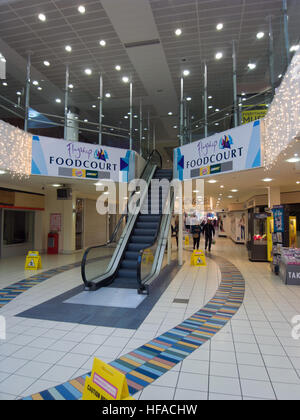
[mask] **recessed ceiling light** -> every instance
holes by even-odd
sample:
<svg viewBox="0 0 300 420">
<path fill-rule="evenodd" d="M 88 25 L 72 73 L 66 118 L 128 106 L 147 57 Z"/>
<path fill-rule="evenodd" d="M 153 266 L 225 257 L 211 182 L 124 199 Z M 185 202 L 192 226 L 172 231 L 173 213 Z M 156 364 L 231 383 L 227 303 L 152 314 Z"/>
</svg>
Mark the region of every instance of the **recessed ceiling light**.
<svg viewBox="0 0 300 420">
<path fill-rule="evenodd" d="M 121 66 L 120 65 L 116 65 L 115 68 L 115 70 L 120 71 L 121 71 Z"/>
<path fill-rule="evenodd" d="M 6 173 L 6 171 L 2 170 L 0 170 L 0 175 L 2 175 Z"/>
<path fill-rule="evenodd" d="M 266 178 L 261 181 L 266 182 L 270 182 L 274 180 L 270 178 Z"/>
<path fill-rule="evenodd" d="M 286 160 L 288 163 L 295 163 L 300 162 L 300 157 L 295 156 L 291 158 Z"/>
<path fill-rule="evenodd" d="M 43 62 L 44 65 L 48 67 L 49 65 L 50 67 L 50 62 L 46 60 Z"/>
<path fill-rule="evenodd" d="M 232 199 L 234 197 L 230 195 L 230 196 L 227 197 L 230 199 Z"/>
<path fill-rule="evenodd" d="M 96 105 L 94 104 L 93 103 L 92 108 L 96 108 Z"/>
<path fill-rule="evenodd" d="M 258 32 L 256 36 L 258 38 L 256 39 L 260 39 L 264 38 L 265 35 L 264 32 Z"/>
<path fill-rule="evenodd" d="M 179 28 L 175 30 L 175 32 L 176 36 L 180 36 L 182 34 L 182 30 Z"/>
<path fill-rule="evenodd" d="M 2 85 L 4 86 L 8 86 L 7 82 L 3 82 Z"/>
<path fill-rule="evenodd" d="M 177 129 L 178 128 L 176 124 L 175 126 L 172 127 L 175 129 Z"/>
<path fill-rule="evenodd" d="M 139 115 L 134 115 L 134 119 L 135 117 L 137 120 L 138 116 Z"/>
<path fill-rule="evenodd" d="M 256 64 L 254 63 L 250 63 L 249 62 L 248 67 L 250 70 L 254 70 L 256 68 Z"/>
<path fill-rule="evenodd" d="M 84 122 L 88 122 L 88 119 L 84 119 Z"/>
<path fill-rule="evenodd" d="M 300 181 L 298 181 L 295 183 L 299 185 L 300 183 Z"/>
<path fill-rule="evenodd" d="M 279 74 L 278 77 L 280 79 L 284 76 L 281 74 Z"/>
<path fill-rule="evenodd" d="M 15 93 L 19 96 L 21 96 L 22 95 L 21 91 L 18 91 Z"/>
<path fill-rule="evenodd" d="M 127 119 L 129 118 L 128 115 L 125 115 L 124 118 Z"/>
<path fill-rule="evenodd" d="M 61 187 L 61 184 L 52 184 L 53 187 L 57 188 Z"/>
<path fill-rule="evenodd" d="M 191 97 L 187 97 L 186 99 L 187 101 L 191 101 L 193 99 Z"/>
<path fill-rule="evenodd" d="M 213 99 L 213 97 L 212 96 L 208 96 L 208 99 Z"/>
<path fill-rule="evenodd" d="M 34 83 L 32 84 L 36 86 L 40 83 L 39 82 L 35 80 L 31 83 Z"/>
<path fill-rule="evenodd" d="M 211 179 L 213 180 L 209 180 L 208 183 L 215 184 L 213 183 L 217 183 L 217 180 Z"/>
<path fill-rule="evenodd" d="M 212 109 L 213 109 L 213 106 L 212 105 L 207 108 Z"/>
<path fill-rule="evenodd" d="M 298 45 L 293 45 L 292 47 L 291 45 L 290 52 L 294 52 L 298 51 L 300 46 Z"/>
<path fill-rule="evenodd" d="M 223 23 L 219 23 L 216 27 L 216 28 L 218 31 L 222 30 L 224 26 Z"/>
<path fill-rule="evenodd" d="M 108 91 L 105 95 L 106 98 L 111 98 L 111 95 Z"/>
<path fill-rule="evenodd" d="M 104 40 L 100 40 L 99 42 L 100 46 L 105 47 L 106 45 L 106 41 Z"/>
<path fill-rule="evenodd" d="M 220 188 L 223 189 L 224 187 L 224 185 L 221 185 Z"/>
<path fill-rule="evenodd" d="M 173 115 L 173 112 L 168 112 L 168 115 L 171 116 Z"/>
<path fill-rule="evenodd" d="M 61 103 L 61 99 L 60 98 L 56 98 L 55 100 L 57 103 Z"/>
<path fill-rule="evenodd" d="M 37 88 L 40 92 L 42 89 L 42 87 L 38 86 Z"/>
<path fill-rule="evenodd" d="M 235 193 L 239 191 L 237 189 L 233 189 L 232 188 L 231 192 Z"/>
<path fill-rule="evenodd" d="M 74 85 L 73 84 L 69 84 L 68 88 L 69 87 L 71 89 L 75 88 L 74 87 Z"/>
<path fill-rule="evenodd" d="M 79 13 L 83 14 L 87 11 L 86 10 L 85 6 L 81 5 L 78 7 L 78 9 Z"/>
<path fill-rule="evenodd" d="M 88 68 L 84 70 L 85 74 L 90 75 L 92 74 L 92 70 Z"/>
<path fill-rule="evenodd" d="M 218 112 L 221 110 L 217 108 L 216 107 L 215 111 Z"/>
<path fill-rule="evenodd" d="M 122 78 L 122 80 L 124 83 L 128 83 L 129 81 L 129 77 L 125 76 Z"/>
<path fill-rule="evenodd" d="M 246 96 L 246 93 L 244 92 L 241 93 L 242 96 Z"/>
<path fill-rule="evenodd" d="M 185 76 L 189 76 L 190 75 L 190 71 L 189 70 L 185 70 L 181 73 Z"/>
<path fill-rule="evenodd" d="M 97 182 L 93 184 L 96 186 L 100 186 L 104 185 L 100 182 Z"/>
<path fill-rule="evenodd" d="M 41 13 L 38 15 L 39 20 L 44 21 L 42 22 L 46 21 L 46 17 L 45 14 Z"/>
<path fill-rule="evenodd" d="M 216 53 L 215 57 L 218 61 L 219 60 L 223 58 L 223 53 L 222 52 L 217 52 L 219 53 Z"/>
<path fill-rule="evenodd" d="M 66 45 L 65 48 L 65 49 L 67 52 L 71 52 L 72 51 L 72 47 L 70 45 Z"/>
</svg>

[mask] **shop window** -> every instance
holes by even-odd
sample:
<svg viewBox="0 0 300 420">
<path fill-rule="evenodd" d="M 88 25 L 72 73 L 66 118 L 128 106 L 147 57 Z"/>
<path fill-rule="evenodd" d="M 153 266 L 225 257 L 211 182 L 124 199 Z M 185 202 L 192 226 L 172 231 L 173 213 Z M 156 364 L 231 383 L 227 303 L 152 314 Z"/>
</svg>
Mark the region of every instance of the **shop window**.
<svg viewBox="0 0 300 420">
<path fill-rule="evenodd" d="M 17 211 L 5 210 L 4 215 L 3 245 L 10 245 L 21 244 L 25 243 L 32 242 L 33 232 L 33 212 Z"/>
</svg>

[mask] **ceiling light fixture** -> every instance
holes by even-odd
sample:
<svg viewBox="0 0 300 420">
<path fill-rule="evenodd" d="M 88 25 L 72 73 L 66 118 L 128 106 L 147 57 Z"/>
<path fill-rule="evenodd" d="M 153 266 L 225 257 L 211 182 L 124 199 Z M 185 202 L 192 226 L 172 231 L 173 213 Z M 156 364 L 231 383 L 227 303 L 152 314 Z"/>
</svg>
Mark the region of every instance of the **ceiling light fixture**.
<svg viewBox="0 0 300 420">
<path fill-rule="evenodd" d="M 217 180 L 211 179 L 213 180 L 209 180 L 208 183 L 213 184 L 217 183 Z"/>
<path fill-rule="evenodd" d="M 84 70 L 85 74 L 87 75 L 91 75 L 92 74 L 92 70 L 88 68 Z"/>
<path fill-rule="evenodd" d="M 65 48 L 65 49 L 67 52 L 71 52 L 72 51 L 72 47 L 70 45 L 66 45 Z"/>
<path fill-rule="evenodd" d="M 3 82 L 2 85 L 4 86 L 8 86 L 7 82 Z"/>
<path fill-rule="evenodd" d="M 0 171 L 0 175 L 4 175 L 6 172 L 7 171 L 1 170 Z"/>
<path fill-rule="evenodd" d="M 300 157 L 296 156 L 295 156 L 291 158 L 286 160 L 288 163 L 295 163 L 300 162 Z"/>
<path fill-rule="evenodd" d="M 217 52 L 219 53 L 216 53 L 215 57 L 218 61 L 219 60 L 223 58 L 223 53 L 222 52 Z"/>
<path fill-rule="evenodd" d="M 68 88 L 69 87 L 71 89 L 75 88 L 74 87 L 74 85 L 73 84 L 69 84 Z"/>
<path fill-rule="evenodd" d="M 50 66 L 50 62 L 46 60 L 42 63 L 46 66 L 49 67 Z"/>
<path fill-rule="evenodd" d="M 122 69 L 120 65 L 116 65 L 115 68 L 115 70 L 120 71 L 122 70 L 120 69 Z"/>
<path fill-rule="evenodd" d="M 81 5 L 78 7 L 78 12 L 82 14 L 83 14 L 87 11 L 86 10 L 85 6 Z"/>
<path fill-rule="evenodd" d="M 61 187 L 61 184 L 52 184 L 53 187 L 57 188 Z"/>
<path fill-rule="evenodd" d="M 233 189 L 232 188 L 231 192 L 235 193 L 239 191 L 237 189 Z"/>
<path fill-rule="evenodd" d="M 183 70 L 182 74 L 184 75 L 182 76 L 189 76 L 190 75 L 190 71 L 188 70 Z"/>
<path fill-rule="evenodd" d="M 270 182 L 274 180 L 270 178 L 266 178 L 261 181 L 266 182 Z"/>
<path fill-rule="evenodd" d="M 59 98 L 57 98 L 55 99 L 56 103 L 61 103 L 61 99 Z"/>
<path fill-rule="evenodd" d="M 191 97 L 187 97 L 186 99 L 187 101 L 191 101 L 193 99 Z"/>
<path fill-rule="evenodd" d="M 19 96 L 21 96 L 22 95 L 21 91 L 18 91 L 15 93 Z"/>
<path fill-rule="evenodd" d="M 182 34 L 182 30 L 179 28 L 175 30 L 175 34 L 176 36 L 180 36 Z"/>
<path fill-rule="evenodd" d="M 34 83 L 32 84 L 36 86 L 40 83 L 39 82 L 35 80 L 31 83 Z"/>
<path fill-rule="evenodd" d="M 290 52 L 297 52 L 298 51 L 300 46 L 298 45 L 293 45 L 292 47 L 291 45 Z"/>
<path fill-rule="evenodd" d="M 111 98 L 111 95 L 108 91 L 105 95 L 106 98 Z"/>
<path fill-rule="evenodd" d="M 255 63 L 251 63 L 251 61 L 248 65 L 248 67 L 250 70 L 254 70 L 256 68 L 256 64 Z"/>
<path fill-rule="evenodd" d="M 100 46 L 105 47 L 106 45 L 106 41 L 104 40 L 100 40 L 99 42 Z"/>
<path fill-rule="evenodd" d="M 265 35 L 264 32 L 258 32 L 256 36 L 258 38 L 256 39 L 260 39 L 264 38 Z"/>
<path fill-rule="evenodd" d="M 129 77 L 125 76 L 123 78 L 122 76 L 122 80 L 124 83 L 128 83 L 129 81 Z"/>
<path fill-rule="evenodd" d="M 42 87 L 38 86 L 37 88 L 40 92 L 42 89 Z"/>
<path fill-rule="evenodd" d="M 46 20 L 46 18 L 45 14 L 41 13 L 38 15 L 39 20 L 43 22 L 47 21 Z"/>
<path fill-rule="evenodd" d="M 224 25 L 223 23 L 219 23 L 216 27 L 217 30 L 220 31 L 223 29 Z"/>
<path fill-rule="evenodd" d="M 171 116 L 173 115 L 173 112 L 168 112 L 168 115 Z"/>
</svg>

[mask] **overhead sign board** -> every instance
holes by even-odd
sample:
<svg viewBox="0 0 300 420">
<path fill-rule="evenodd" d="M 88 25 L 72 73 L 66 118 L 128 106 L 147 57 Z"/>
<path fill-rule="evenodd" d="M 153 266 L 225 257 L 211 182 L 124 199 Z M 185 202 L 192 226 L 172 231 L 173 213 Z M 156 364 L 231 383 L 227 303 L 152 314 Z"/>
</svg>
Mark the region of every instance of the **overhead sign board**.
<svg viewBox="0 0 300 420">
<path fill-rule="evenodd" d="M 95 179 L 104 179 L 116 181 L 127 182 L 135 178 L 135 152 L 116 148 L 77 142 L 73 142 L 41 136 L 33 136 L 32 147 L 32 175 L 39 175 L 70 178 Z"/>
<path fill-rule="evenodd" d="M 260 120 L 255 122 L 232 129 L 225 132 L 216 134 L 210 137 L 197 141 L 174 150 L 174 178 L 182 180 L 205 177 L 217 174 L 233 172 L 257 168 L 261 166 L 261 139 Z"/>
</svg>

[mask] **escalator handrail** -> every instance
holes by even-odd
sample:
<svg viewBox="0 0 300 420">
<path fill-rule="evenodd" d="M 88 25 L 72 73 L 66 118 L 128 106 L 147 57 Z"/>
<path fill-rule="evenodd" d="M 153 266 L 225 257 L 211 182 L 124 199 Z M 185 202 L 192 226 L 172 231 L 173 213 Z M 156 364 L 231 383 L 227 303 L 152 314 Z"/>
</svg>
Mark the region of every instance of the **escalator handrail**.
<svg viewBox="0 0 300 420">
<path fill-rule="evenodd" d="M 115 242 L 116 237 L 119 229 L 123 221 L 128 215 L 128 208 L 130 200 L 135 193 L 134 190 L 131 194 L 126 206 L 126 210 L 124 212 L 121 216 L 109 240 L 104 244 L 88 247 L 84 253 L 81 263 L 81 273 L 83 282 L 87 288 L 88 287 L 90 286 L 90 282 L 86 279 L 85 266 L 86 268 L 87 257 L 91 250 L 96 249 L 103 248 L 108 246 Z M 162 158 L 159 152 L 155 149 L 151 152 L 151 153 L 143 170 L 141 175 L 140 176 L 142 179 L 147 169 L 149 164 L 151 164 L 151 159 L 156 153 L 159 157 L 160 161 L 160 169 L 162 166 Z"/>
<path fill-rule="evenodd" d="M 137 279 L 139 286 L 139 290 L 143 290 L 143 286 L 141 280 L 141 270 L 142 256 L 145 250 L 152 247 L 156 243 L 159 236 L 162 222 L 164 214 L 162 214 L 162 216 L 160 219 L 159 225 L 154 238 L 151 244 L 149 244 L 141 249 L 140 249 L 138 258 L 137 269 Z M 170 207 L 171 209 L 171 204 L 173 199 L 174 193 L 173 189 L 170 194 L 170 197 L 168 198 L 170 203 Z"/>
</svg>

